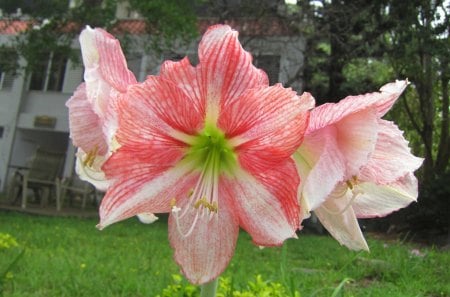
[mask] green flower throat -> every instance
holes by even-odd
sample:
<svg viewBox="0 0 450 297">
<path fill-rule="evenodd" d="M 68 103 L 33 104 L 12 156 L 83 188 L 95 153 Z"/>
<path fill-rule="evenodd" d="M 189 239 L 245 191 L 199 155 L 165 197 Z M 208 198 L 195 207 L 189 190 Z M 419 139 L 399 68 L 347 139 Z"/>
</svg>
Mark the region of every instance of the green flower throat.
<svg viewBox="0 0 450 297">
<path fill-rule="evenodd" d="M 203 130 L 193 139 L 186 155 L 186 160 L 194 162 L 195 167 L 214 174 L 221 173 L 232 173 L 233 169 L 237 166 L 237 157 L 233 147 L 229 143 L 224 133 L 214 125 L 206 124 Z"/>
</svg>

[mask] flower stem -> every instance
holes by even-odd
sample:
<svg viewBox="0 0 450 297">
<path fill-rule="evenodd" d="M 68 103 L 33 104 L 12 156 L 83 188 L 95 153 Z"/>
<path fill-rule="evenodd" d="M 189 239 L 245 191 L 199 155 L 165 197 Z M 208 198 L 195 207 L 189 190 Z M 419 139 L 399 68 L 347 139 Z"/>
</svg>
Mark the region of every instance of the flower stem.
<svg viewBox="0 0 450 297">
<path fill-rule="evenodd" d="M 201 287 L 201 292 L 200 297 L 215 297 L 216 295 L 216 291 L 218 284 L 218 278 L 216 278 L 216 279 L 208 283 L 203 284 Z"/>
</svg>

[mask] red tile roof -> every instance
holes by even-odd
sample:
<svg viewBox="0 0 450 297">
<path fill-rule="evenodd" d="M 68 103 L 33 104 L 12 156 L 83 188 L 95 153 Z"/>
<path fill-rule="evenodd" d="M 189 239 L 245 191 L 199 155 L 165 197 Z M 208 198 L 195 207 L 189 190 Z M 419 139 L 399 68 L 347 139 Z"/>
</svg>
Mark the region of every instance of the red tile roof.
<svg viewBox="0 0 450 297">
<path fill-rule="evenodd" d="M 29 21 L 17 20 L 8 20 L 0 19 L 0 34 L 3 35 L 14 35 L 20 32 L 21 32 L 25 31 L 30 23 Z"/>
<path fill-rule="evenodd" d="M 233 28 L 240 32 L 241 35 L 248 36 L 264 36 L 287 35 L 291 35 L 292 33 L 286 25 L 280 19 L 274 18 L 268 19 L 235 19 L 227 20 L 221 23 L 230 25 Z M 114 34 L 126 33 L 135 34 L 143 34 L 147 33 L 145 20 L 139 19 L 125 19 L 117 22 L 110 31 Z M 0 35 L 15 35 L 26 30 L 33 21 L 25 20 L 16 20 L 0 19 Z M 210 26 L 218 23 L 217 19 L 210 18 L 208 19 L 198 19 L 198 28 L 200 33 L 203 33 Z M 70 29 L 78 29 L 79 26 L 74 25 L 73 24 Z"/>
</svg>

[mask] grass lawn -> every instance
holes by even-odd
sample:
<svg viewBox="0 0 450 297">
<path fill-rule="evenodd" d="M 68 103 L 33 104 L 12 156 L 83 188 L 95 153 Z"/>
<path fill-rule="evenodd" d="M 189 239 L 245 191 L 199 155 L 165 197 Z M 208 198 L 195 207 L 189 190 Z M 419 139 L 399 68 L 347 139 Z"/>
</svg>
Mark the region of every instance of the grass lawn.
<svg viewBox="0 0 450 297">
<path fill-rule="evenodd" d="M 151 225 L 140 224 L 135 218 L 112 225 L 101 232 L 95 229 L 96 221 L 87 219 L 43 217 L 7 212 L 0 212 L 0 233 L 8 233 L 15 237 L 21 248 L 25 249 L 23 256 L 8 275 L 4 290 L 4 296 L 36 297 L 69 296 L 85 296 L 89 297 L 104 296 L 155 296 L 174 283 L 172 275 L 180 273 L 172 258 L 172 253 L 167 236 L 167 224 L 163 219 Z M 253 245 L 248 234 L 241 232 L 235 255 L 224 275 L 230 280 L 233 290 L 243 290 L 259 273 L 264 281 L 281 283 L 289 290 L 299 290 L 301 297 L 316 296 L 332 296 L 334 290 L 344 279 L 349 279 L 337 296 L 431 296 L 450 296 L 450 252 L 431 248 L 418 248 L 412 245 L 381 241 L 368 237 L 371 253 L 349 251 L 327 236 L 320 236 L 300 234 L 298 240 L 288 240 L 284 248 L 269 248 L 261 249 Z M 0 268 L 4 269 L 5 263 L 11 260 L 16 249 L 0 249 Z"/>
</svg>

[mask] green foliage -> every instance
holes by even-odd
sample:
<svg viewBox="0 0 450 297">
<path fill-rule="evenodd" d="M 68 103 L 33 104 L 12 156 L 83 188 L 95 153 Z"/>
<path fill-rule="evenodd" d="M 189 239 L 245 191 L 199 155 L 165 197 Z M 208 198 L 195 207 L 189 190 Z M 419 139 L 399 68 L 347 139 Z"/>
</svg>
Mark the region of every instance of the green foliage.
<svg viewBox="0 0 450 297">
<path fill-rule="evenodd" d="M 395 79 L 394 72 L 391 66 L 382 59 L 364 58 L 356 58 L 349 61 L 347 65 L 344 66 L 343 73 L 345 80 L 341 87 L 346 94 L 361 94 L 378 90 L 384 84 Z"/>
<path fill-rule="evenodd" d="M 283 297 L 290 296 L 284 286 L 279 283 L 266 281 L 263 279 L 261 275 L 256 275 L 254 281 L 249 281 L 245 289 L 241 290 L 234 290 L 232 286 L 231 278 L 227 277 L 220 277 L 216 296 L 219 297 Z M 157 297 L 193 297 L 198 296 L 200 292 L 200 288 L 185 281 L 183 277 L 177 274 L 172 276 L 173 278 L 173 283 L 163 289 L 163 293 L 156 296 Z M 292 297 L 300 297 L 300 293 L 296 291 Z"/>
<path fill-rule="evenodd" d="M 173 283 L 164 288 L 161 294 L 156 295 L 156 297 L 194 297 L 199 295 L 200 291 L 199 287 L 193 285 L 187 282 L 182 276 L 177 274 L 172 274 Z"/>
<path fill-rule="evenodd" d="M 190 41 L 198 35 L 197 26 L 197 19 L 193 7 L 195 7 L 196 0 L 183 1 L 175 0 L 155 0 L 151 1 L 131 0 L 129 2 L 131 7 L 141 14 L 147 22 L 147 31 L 155 37 L 157 37 L 152 39 L 151 49 L 162 50 L 170 48 L 175 40 L 186 42 Z"/>
<path fill-rule="evenodd" d="M 256 275 L 255 281 L 249 281 L 248 285 L 246 290 L 242 291 L 236 291 L 232 292 L 232 297 L 284 297 L 289 295 L 285 287 L 280 284 L 281 283 L 264 281 L 261 275 Z M 296 291 L 292 297 L 300 297 L 300 293 Z"/>
<path fill-rule="evenodd" d="M 26 215 L 9 212 L 0 212 L 0 232 L 13 234 L 19 243 L 27 248 L 17 267 L 13 270 L 14 276 L 6 287 L 4 295 L 10 297 L 79 296 L 102 297 L 134 296 L 138 297 L 162 295 L 165 288 L 181 293 L 188 284 L 186 280 L 174 280 L 173 275 L 179 275 L 179 269 L 172 258 L 173 253 L 168 242 L 167 223 L 163 217 L 152 225 L 140 224 L 136 218 L 112 225 L 101 232 L 95 229 L 96 219 L 57 218 Z M 261 249 L 253 244 L 249 235 L 243 232 L 239 236 L 235 254 L 219 283 L 219 291 L 224 293 L 222 297 L 233 297 L 232 292 L 250 293 L 254 290 L 272 291 L 280 284 L 287 296 L 292 297 L 296 290 L 304 297 L 330 297 L 346 278 L 353 279 L 350 283 L 346 282 L 339 288 L 340 296 L 450 296 L 448 281 L 450 277 L 450 253 L 434 248 L 419 247 L 392 240 L 388 241 L 367 235 L 371 253 L 354 252 L 342 247 L 331 237 L 300 234 L 298 240 L 287 240 L 288 248 L 269 248 Z M 284 277 L 280 270 L 280 262 L 284 262 Z M 180 288 L 169 288 L 177 282 L 181 284 Z M 413 255 L 411 251 L 419 249 L 419 256 Z M 255 277 L 259 274 L 261 279 Z"/>
<path fill-rule="evenodd" d="M 17 243 L 16 239 L 9 234 L 0 232 L 0 296 L 3 296 L 4 288 L 7 284 L 11 284 L 14 277 L 13 270 L 21 257 L 22 257 L 24 250 L 20 248 L 19 244 Z"/>
</svg>

